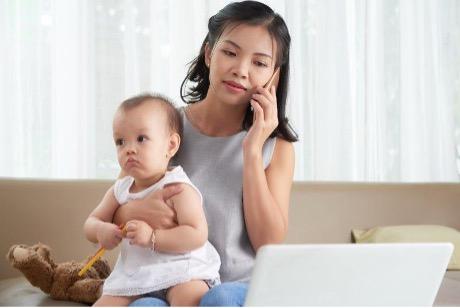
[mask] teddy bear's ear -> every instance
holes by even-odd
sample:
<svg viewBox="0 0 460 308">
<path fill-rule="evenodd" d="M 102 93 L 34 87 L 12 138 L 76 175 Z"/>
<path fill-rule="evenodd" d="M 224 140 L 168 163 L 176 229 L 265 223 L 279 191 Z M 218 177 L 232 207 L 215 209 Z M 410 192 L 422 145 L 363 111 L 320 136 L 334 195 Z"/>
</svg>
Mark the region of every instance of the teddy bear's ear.
<svg viewBox="0 0 460 308">
<path fill-rule="evenodd" d="M 12 246 L 11 246 L 6 256 L 6 258 L 11 264 L 13 261 L 13 255 L 14 249 L 19 245 L 14 245 Z"/>
<path fill-rule="evenodd" d="M 57 267 L 56 266 L 53 259 L 51 257 L 51 251 L 50 247 L 46 245 L 39 242 L 39 243 L 33 246 L 37 253 L 39 255 L 53 268 Z"/>
</svg>

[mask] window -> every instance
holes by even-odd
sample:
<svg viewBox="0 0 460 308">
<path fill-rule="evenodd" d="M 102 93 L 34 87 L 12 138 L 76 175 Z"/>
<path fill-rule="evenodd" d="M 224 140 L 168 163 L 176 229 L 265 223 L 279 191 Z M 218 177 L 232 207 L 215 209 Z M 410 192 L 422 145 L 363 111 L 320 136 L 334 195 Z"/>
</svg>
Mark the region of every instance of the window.
<svg viewBox="0 0 460 308">
<path fill-rule="evenodd" d="M 292 36 L 290 90 L 288 102 L 288 114 L 301 139 L 296 145 L 296 180 L 376 181 L 459 181 L 460 168 L 460 2 L 453 0 L 431 1 L 402 1 L 396 0 L 374 1 L 264 1 L 285 18 Z M 0 2 L 0 104 L 0 132 L 4 149 L 0 154 L 0 177 L 88 178 L 115 178 L 119 171 L 111 134 L 112 115 L 119 103 L 127 97 L 146 91 L 163 93 L 171 97 L 180 105 L 179 88 L 187 69 L 187 63 L 196 56 L 206 33 L 207 19 L 230 1 L 109 1 L 71 0 L 9 1 Z"/>
</svg>

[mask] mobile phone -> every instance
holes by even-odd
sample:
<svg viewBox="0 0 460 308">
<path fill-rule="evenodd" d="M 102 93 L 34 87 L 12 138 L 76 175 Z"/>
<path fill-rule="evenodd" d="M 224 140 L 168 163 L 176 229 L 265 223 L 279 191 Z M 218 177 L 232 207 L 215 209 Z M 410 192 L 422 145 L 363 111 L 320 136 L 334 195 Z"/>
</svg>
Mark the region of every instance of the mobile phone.
<svg viewBox="0 0 460 308">
<path fill-rule="evenodd" d="M 279 75 L 280 67 L 276 68 L 276 69 L 273 74 L 269 80 L 264 86 L 264 88 L 268 89 L 272 86 L 275 85 L 275 87 L 277 87 L 279 80 Z"/>
</svg>

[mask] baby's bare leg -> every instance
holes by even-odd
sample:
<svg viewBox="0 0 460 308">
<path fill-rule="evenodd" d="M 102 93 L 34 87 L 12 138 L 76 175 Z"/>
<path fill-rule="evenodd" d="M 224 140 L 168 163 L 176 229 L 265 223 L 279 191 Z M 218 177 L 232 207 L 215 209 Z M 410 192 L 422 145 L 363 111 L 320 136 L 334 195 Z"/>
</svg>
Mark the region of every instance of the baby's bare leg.
<svg viewBox="0 0 460 308">
<path fill-rule="evenodd" d="M 141 296 L 117 296 L 103 295 L 92 305 L 95 306 L 127 306 L 133 301 L 139 298 Z"/>
<path fill-rule="evenodd" d="M 170 306 L 198 306 L 200 301 L 203 296 L 209 289 L 208 285 L 204 281 L 200 280 L 194 280 L 188 282 L 182 283 L 170 288 L 167 293 L 167 300 Z"/>
</svg>

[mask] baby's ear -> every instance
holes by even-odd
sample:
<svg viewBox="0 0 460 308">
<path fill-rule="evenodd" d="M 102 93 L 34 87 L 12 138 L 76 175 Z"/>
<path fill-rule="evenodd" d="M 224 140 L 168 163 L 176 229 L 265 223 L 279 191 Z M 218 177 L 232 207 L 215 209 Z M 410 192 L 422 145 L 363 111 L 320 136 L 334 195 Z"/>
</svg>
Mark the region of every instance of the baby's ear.
<svg viewBox="0 0 460 308">
<path fill-rule="evenodd" d="M 168 151 L 168 155 L 169 157 L 173 157 L 177 152 L 179 148 L 181 140 L 179 134 L 175 133 L 172 133 L 169 138 Z"/>
</svg>

